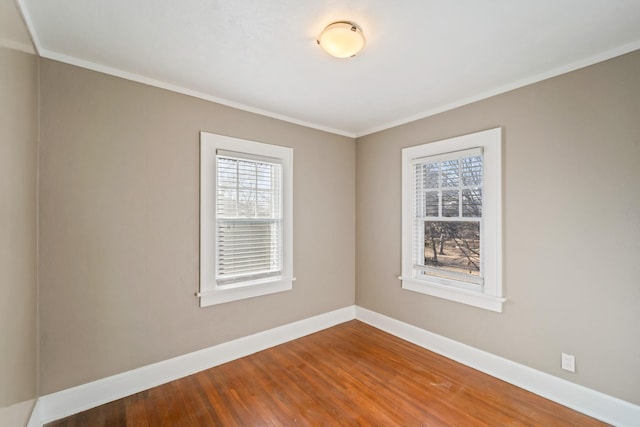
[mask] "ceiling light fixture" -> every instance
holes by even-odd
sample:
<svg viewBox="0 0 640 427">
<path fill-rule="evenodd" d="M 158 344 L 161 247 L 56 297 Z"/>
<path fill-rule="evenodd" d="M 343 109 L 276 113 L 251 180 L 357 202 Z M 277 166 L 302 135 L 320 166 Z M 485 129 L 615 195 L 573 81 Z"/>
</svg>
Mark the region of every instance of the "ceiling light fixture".
<svg viewBox="0 0 640 427">
<path fill-rule="evenodd" d="M 355 23 L 344 21 L 331 23 L 323 30 L 318 37 L 317 42 L 326 52 L 335 57 L 340 58 L 345 58 L 352 57 L 362 50 L 365 44 L 365 39 L 361 29 Z"/>
</svg>

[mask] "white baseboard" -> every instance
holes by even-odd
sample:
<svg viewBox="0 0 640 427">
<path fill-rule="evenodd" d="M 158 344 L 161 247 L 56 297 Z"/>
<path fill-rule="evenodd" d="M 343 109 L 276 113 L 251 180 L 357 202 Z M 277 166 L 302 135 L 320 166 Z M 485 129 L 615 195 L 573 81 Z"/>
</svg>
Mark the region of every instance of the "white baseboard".
<svg viewBox="0 0 640 427">
<path fill-rule="evenodd" d="M 355 306 L 349 306 L 344 308 L 292 323 L 191 353 L 95 381 L 40 397 L 31 418 L 29 427 L 35 427 L 130 395 L 213 367 L 301 337 L 353 319 L 355 318 Z"/>
<path fill-rule="evenodd" d="M 24 402 L 17 403 L 7 407 L 0 407 L 0 426 L 15 427 L 22 427 L 27 426 L 28 421 L 36 400 L 32 399 Z"/>
<path fill-rule="evenodd" d="M 425 330 L 363 308 L 356 306 L 356 319 L 434 352 L 546 398 L 602 421 L 617 426 L 640 426 L 640 406 L 619 399 L 500 357 Z"/>
<path fill-rule="evenodd" d="M 563 405 L 608 423 L 622 427 L 640 426 L 640 407 L 627 402 L 477 349 L 358 306 L 351 306 L 262 332 L 130 371 L 40 397 L 36 403 L 28 427 L 39 427 L 45 423 L 71 415 L 168 382 L 304 336 L 353 319 L 357 319 L 398 337 Z"/>
</svg>

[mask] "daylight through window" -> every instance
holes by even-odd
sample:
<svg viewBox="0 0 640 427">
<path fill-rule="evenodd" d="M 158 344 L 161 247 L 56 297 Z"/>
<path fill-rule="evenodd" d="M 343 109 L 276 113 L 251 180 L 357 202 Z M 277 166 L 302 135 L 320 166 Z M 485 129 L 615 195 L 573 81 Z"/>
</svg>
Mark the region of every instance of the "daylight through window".
<svg viewBox="0 0 640 427">
<path fill-rule="evenodd" d="M 276 159 L 253 159 L 245 158 L 240 154 L 219 150 L 216 157 L 216 177 L 217 219 L 216 234 L 218 251 L 217 264 L 217 280 L 219 284 L 231 283 L 250 277 L 254 278 L 280 274 L 281 268 L 282 203 L 281 198 L 281 166 Z"/>
<path fill-rule="evenodd" d="M 414 164 L 415 188 L 415 264 L 421 273 L 445 279 L 452 278 L 474 285 L 482 285 L 481 252 L 481 241 L 483 157 L 480 149 L 474 149 L 438 156 L 417 159 Z"/>
<path fill-rule="evenodd" d="M 294 279 L 293 274 L 293 152 L 292 148 L 201 132 L 200 185 L 200 290 L 198 294 L 201 307 L 291 290 Z"/>
<path fill-rule="evenodd" d="M 500 312 L 503 304 L 502 287 L 501 233 L 502 227 L 501 208 L 501 128 L 471 134 L 402 149 L 402 270 L 401 281 L 404 289 Z"/>
</svg>

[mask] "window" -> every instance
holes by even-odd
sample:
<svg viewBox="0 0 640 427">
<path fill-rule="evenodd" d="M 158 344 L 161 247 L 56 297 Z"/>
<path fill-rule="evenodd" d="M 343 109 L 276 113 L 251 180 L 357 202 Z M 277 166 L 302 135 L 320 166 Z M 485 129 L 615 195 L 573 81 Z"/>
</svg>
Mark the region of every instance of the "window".
<svg viewBox="0 0 640 427">
<path fill-rule="evenodd" d="M 201 242 L 200 263 L 200 306 L 206 306 L 289 290 L 292 286 L 292 149 L 202 132 L 201 137 L 201 217 L 200 238 Z"/>
<path fill-rule="evenodd" d="M 402 184 L 403 188 L 402 209 L 402 287 L 406 289 L 499 312 L 505 300 L 502 296 L 501 271 L 501 128 L 486 131 L 404 149 L 402 153 Z"/>
</svg>

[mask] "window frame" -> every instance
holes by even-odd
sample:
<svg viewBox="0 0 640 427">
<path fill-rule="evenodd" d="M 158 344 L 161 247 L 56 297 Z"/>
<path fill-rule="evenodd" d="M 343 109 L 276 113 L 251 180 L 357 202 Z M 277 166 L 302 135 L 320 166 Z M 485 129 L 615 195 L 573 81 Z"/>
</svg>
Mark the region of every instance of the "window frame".
<svg viewBox="0 0 640 427">
<path fill-rule="evenodd" d="M 197 295 L 200 299 L 200 306 L 203 307 L 290 290 L 293 288 L 293 208 L 293 148 L 252 141 L 204 132 L 200 132 L 200 288 Z M 280 274 L 256 278 L 248 278 L 220 284 L 217 280 L 216 273 L 218 261 L 218 246 L 216 228 L 218 212 L 216 208 L 217 195 L 216 190 L 217 162 L 216 157 L 218 150 L 222 152 L 233 152 L 244 155 L 248 158 L 268 158 L 277 159 L 282 166 L 281 190 L 282 204 L 282 230 L 280 254 L 282 266 Z"/>
<path fill-rule="evenodd" d="M 497 312 L 502 312 L 504 302 L 502 280 L 502 128 L 496 128 L 402 149 L 402 274 L 400 278 L 404 289 L 413 291 Z M 414 262 L 414 235 L 415 201 L 415 182 L 414 165 L 416 160 L 427 157 L 444 155 L 480 147 L 483 152 L 483 195 L 481 229 L 481 241 L 483 285 L 476 290 L 472 289 L 462 281 L 451 279 L 444 281 L 419 274 Z"/>
<path fill-rule="evenodd" d="M 425 256 L 424 234 L 427 222 L 456 223 L 472 222 L 478 224 L 479 242 L 483 241 L 482 217 L 464 215 L 463 195 L 465 190 L 472 188 L 482 188 L 482 181 L 473 185 L 464 185 L 462 174 L 462 159 L 484 156 L 481 147 L 457 151 L 412 159 L 412 166 L 414 174 L 413 196 L 414 202 L 413 255 L 413 264 L 418 276 L 430 275 L 429 280 L 435 283 L 477 290 L 483 285 L 483 258 L 481 249 L 478 262 L 479 271 L 477 276 L 435 267 L 419 262 L 424 260 Z M 431 182 L 427 188 L 418 183 L 416 166 L 432 165 L 438 164 L 438 178 L 435 188 Z M 446 186 L 442 179 L 446 176 L 442 164 L 456 160 L 459 175 L 455 185 L 449 181 Z M 430 215 L 424 210 L 426 198 L 421 196 L 426 192 L 438 194 L 437 209 L 436 215 Z M 453 193 L 457 194 L 457 214 L 453 215 L 449 212 L 445 213 L 445 200 L 444 193 Z M 421 174 L 423 183 L 425 176 Z M 417 207 L 418 199 L 421 206 Z M 420 216 L 420 221 L 415 220 Z M 420 246 L 416 246 L 419 240 Z"/>
</svg>

